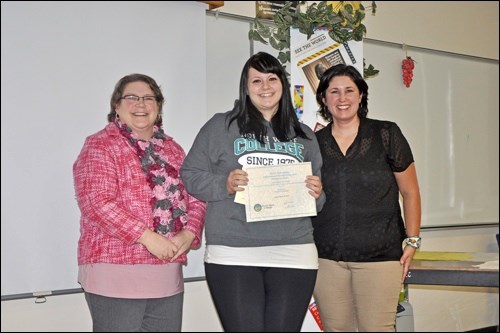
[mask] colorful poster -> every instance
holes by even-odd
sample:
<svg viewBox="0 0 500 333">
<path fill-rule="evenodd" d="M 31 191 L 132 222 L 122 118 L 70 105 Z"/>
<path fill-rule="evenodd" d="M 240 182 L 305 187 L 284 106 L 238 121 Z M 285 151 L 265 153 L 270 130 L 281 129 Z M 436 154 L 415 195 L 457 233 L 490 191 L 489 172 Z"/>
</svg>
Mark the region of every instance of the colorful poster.
<svg viewBox="0 0 500 333">
<path fill-rule="evenodd" d="M 326 122 L 322 117 L 317 114 L 319 108 L 316 101 L 316 90 L 318 86 L 321 75 L 330 67 L 339 63 L 349 64 L 354 66 L 363 74 L 363 57 L 362 42 L 351 41 L 346 44 L 341 44 L 335 41 L 330 38 L 326 29 L 320 29 L 308 39 L 306 35 L 298 31 L 298 29 L 291 29 L 291 40 L 290 44 L 291 60 L 290 67 L 292 96 L 294 96 L 294 106 L 301 122 L 309 126 L 315 131 L 325 126 Z M 297 87 L 302 89 L 300 98 L 297 98 L 298 94 Z"/>
</svg>

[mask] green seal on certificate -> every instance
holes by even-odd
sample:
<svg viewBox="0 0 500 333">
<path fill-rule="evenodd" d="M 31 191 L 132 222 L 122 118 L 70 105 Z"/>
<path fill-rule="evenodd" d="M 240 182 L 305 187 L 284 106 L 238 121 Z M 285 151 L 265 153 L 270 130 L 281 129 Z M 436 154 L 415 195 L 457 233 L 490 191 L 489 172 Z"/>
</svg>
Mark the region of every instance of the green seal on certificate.
<svg viewBox="0 0 500 333">
<path fill-rule="evenodd" d="M 260 204 L 256 204 L 254 205 L 254 209 L 256 212 L 260 212 L 262 210 L 262 206 Z"/>
</svg>

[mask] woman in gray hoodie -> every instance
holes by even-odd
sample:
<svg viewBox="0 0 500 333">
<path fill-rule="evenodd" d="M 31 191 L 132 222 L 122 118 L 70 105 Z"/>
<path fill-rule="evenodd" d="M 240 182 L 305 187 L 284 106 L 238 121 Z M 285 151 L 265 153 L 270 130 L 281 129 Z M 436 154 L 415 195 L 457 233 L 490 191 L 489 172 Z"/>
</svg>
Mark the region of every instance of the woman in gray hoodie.
<svg viewBox="0 0 500 333">
<path fill-rule="evenodd" d="M 322 159 L 317 141 L 312 130 L 299 122 L 293 107 L 286 73 L 277 59 L 269 54 L 261 52 L 252 56 L 246 63 L 241 74 L 239 98 L 232 111 L 216 114 L 203 126 L 185 160 L 180 174 L 189 193 L 199 199 L 207 202 L 205 270 L 207 282 L 219 316 L 225 331 L 275 331 L 299 332 L 314 289 L 318 265 L 317 250 L 314 243 L 310 216 L 247 223 L 245 206 L 234 202 L 235 193 L 248 184 L 248 175 L 242 167 L 311 162 L 313 172 L 304 181 L 310 195 L 316 199 L 316 210 L 320 211 L 325 200 L 320 177 Z"/>
</svg>

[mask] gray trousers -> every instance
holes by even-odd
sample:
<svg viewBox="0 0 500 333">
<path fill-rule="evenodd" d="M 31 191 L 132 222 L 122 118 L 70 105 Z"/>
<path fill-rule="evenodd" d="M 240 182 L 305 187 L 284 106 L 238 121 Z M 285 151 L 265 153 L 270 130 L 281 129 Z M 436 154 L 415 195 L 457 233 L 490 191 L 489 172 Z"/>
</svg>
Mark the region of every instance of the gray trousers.
<svg viewBox="0 0 500 333">
<path fill-rule="evenodd" d="M 182 323 L 183 292 L 169 297 L 160 298 L 138 299 L 115 298 L 103 296 L 85 292 L 85 297 L 90 310 L 93 323 L 93 332 L 180 332 Z"/>
</svg>

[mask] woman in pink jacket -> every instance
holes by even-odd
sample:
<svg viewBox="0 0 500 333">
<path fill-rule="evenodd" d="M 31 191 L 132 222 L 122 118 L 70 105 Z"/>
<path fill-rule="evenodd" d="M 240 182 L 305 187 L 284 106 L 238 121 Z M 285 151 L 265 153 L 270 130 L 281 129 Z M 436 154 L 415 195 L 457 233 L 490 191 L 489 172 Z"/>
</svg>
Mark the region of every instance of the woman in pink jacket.
<svg viewBox="0 0 500 333">
<path fill-rule="evenodd" d="M 185 155 L 182 147 L 162 131 L 162 109 L 164 98 L 155 80 L 143 74 L 131 74 L 120 79 L 116 85 L 110 101 L 111 110 L 108 116 L 108 126 L 88 137 L 73 167 L 76 196 L 81 213 L 80 237 L 78 245 L 79 282 L 84 290 L 92 318 L 94 331 L 168 331 L 177 332 L 181 331 L 183 298 L 183 283 L 182 264 L 186 262 L 186 251 L 200 245 L 206 204 L 187 194 L 179 174 Z"/>
</svg>

